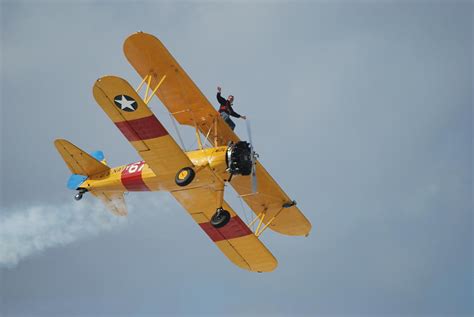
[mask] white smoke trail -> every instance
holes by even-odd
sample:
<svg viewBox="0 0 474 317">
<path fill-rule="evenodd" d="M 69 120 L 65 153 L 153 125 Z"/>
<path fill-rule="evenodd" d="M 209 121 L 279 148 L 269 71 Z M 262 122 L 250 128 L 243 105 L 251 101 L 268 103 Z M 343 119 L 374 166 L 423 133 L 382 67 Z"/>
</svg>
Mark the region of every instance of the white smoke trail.
<svg viewBox="0 0 474 317">
<path fill-rule="evenodd" d="M 72 202 L 62 205 L 40 205 L 23 208 L 0 209 L 0 267 L 6 267 L 10 268 L 16 266 L 20 260 L 31 255 L 52 247 L 65 245 L 82 238 L 110 230 L 126 222 L 126 217 L 118 217 L 108 212 L 100 201 L 82 201 L 78 203 Z"/>
</svg>

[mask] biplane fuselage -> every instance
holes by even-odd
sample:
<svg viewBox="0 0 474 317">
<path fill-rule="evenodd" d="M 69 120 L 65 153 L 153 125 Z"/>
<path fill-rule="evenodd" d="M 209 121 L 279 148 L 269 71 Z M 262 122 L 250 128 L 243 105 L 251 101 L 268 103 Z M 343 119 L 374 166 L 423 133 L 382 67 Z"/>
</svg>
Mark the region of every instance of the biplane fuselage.
<svg viewBox="0 0 474 317">
<path fill-rule="evenodd" d="M 109 171 L 89 177 L 81 186 L 89 191 L 155 191 L 171 191 L 184 189 L 177 185 L 174 180 L 167 175 L 156 175 L 144 160 L 112 168 Z M 196 168 L 196 176 L 190 187 L 196 187 L 210 185 L 215 182 L 215 178 L 208 178 L 207 174 L 199 173 L 200 170 L 205 169 L 211 170 L 218 180 L 222 180 L 222 183 L 231 176 L 227 171 L 226 154 L 227 146 L 208 148 L 186 152 L 186 154 Z"/>
</svg>

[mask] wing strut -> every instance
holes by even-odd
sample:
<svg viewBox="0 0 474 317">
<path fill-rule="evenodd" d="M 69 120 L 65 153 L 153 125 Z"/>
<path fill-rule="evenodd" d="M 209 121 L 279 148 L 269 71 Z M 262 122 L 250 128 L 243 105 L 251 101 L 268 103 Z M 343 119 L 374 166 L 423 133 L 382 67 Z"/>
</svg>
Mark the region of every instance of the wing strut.
<svg viewBox="0 0 474 317">
<path fill-rule="evenodd" d="M 145 93 L 144 98 L 143 96 L 143 100 L 147 106 L 149 102 L 158 89 L 162 84 L 166 78 L 166 74 L 162 76 L 160 80 L 156 86 L 152 91 L 150 95 L 148 95 L 151 84 L 152 75 L 148 73 L 143 79 L 139 85 L 136 89 L 137 94 L 138 93 L 142 87 L 145 82 L 147 82 Z"/>
<path fill-rule="evenodd" d="M 255 236 L 259 237 L 265 230 L 268 226 L 272 224 L 272 223 L 285 207 L 282 206 L 278 212 L 265 224 L 261 230 L 260 229 L 262 225 L 266 215 L 266 213 L 268 209 L 266 208 L 253 219 L 248 225 L 248 227 L 251 227 L 258 219 L 259 221 L 257 227 L 254 233 L 256 235 Z"/>
<path fill-rule="evenodd" d="M 217 147 L 218 147 L 218 123 L 217 125 L 218 121 L 216 116 L 214 120 L 213 119 L 214 127 L 214 146 Z"/>
</svg>

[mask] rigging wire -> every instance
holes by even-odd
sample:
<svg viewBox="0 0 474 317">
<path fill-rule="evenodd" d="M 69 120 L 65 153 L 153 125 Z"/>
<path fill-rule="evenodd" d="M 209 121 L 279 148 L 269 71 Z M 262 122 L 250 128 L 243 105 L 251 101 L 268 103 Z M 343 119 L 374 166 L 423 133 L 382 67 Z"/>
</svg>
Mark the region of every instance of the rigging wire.
<svg viewBox="0 0 474 317">
<path fill-rule="evenodd" d="M 183 150 L 186 151 L 187 151 L 186 149 L 182 138 L 176 123 L 174 117 L 170 112 L 169 115 L 173 124 L 175 130 L 177 134 L 181 145 Z"/>
<path fill-rule="evenodd" d="M 238 198 L 240 202 L 241 208 L 242 208 L 246 224 L 247 222 L 247 225 L 250 221 L 249 218 L 252 218 L 248 216 L 247 210 L 246 210 L 242 201 L 242 197 L 239 195 L 237 195 Z M 251 230 L 253 230 L 254 225 L 253 224 Z"/>
</svg>

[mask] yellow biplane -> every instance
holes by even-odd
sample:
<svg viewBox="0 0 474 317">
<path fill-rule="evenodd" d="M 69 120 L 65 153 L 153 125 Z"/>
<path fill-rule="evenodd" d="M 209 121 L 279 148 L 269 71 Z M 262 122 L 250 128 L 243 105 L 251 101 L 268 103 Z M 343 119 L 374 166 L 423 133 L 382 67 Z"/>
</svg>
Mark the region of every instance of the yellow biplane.
<svg viewBox="0 0 474 317">
<path fill-rule="evenodd" d="M 67 186 L 77 191 L 76 200 L 80 200 L 85 192 L 89 192 L 104 202 L 109 210 L 117 215 L 123 216 L 127 214 L 124 193 L 134 191 L 169 191 L 225 255 L 236 265 L 249 271 L 266 272 L 276 269 L 277 260 L 258 238 L 268 228 L 282 234 L 294 236 L 307 236 L 311 229 L 311 224 L 260 163 L 250 143 L 241 140 L 230 128 L 161 42 L 150 34 L 139 32 L 128 37 L 124 44 L 124 54 L 143 80 L 136 90 L 126 80 L 113 76 L 105 76 L 96 81 L 93 88 L 93 95 L 99 105 L 136 150 L 143 160 L 114 168 L 108 167 L 101 151 L 89 154 L 64 139 L 57 139 L 54 144 L 72 173 Z M 154 94 L 158 97 L 178 123 L 195 128 L 198 150 L 186 152 L 177 144 L 147 105 Z M 230 184 L 255 214 L 255 218 L 247 225 L 224 200 L 224 186 Z M 204 147 L 202 138 L 214 146 Z M 143 98 L 138 95 L 145 90 Z M 249 228 L 256 227 L 254 231 Z"/>
</svg>

